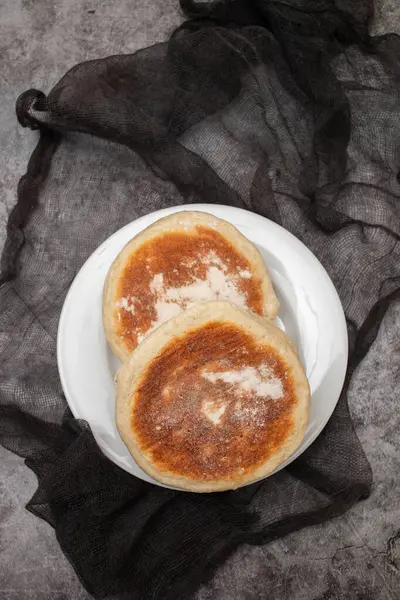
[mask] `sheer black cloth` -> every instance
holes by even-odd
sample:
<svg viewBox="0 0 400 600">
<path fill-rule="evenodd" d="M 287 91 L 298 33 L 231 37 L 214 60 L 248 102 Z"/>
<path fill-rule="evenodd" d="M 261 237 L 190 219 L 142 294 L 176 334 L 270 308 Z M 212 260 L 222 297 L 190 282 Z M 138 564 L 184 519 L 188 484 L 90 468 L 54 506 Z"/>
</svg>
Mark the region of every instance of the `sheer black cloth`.
<svg viewBox="0 0 400 600">
<path fill-rule="evenodd" d="M 353 374 L 375 338 L 384 313 L 399 292 L 400 272 L 400 102 L 400 43 L 396 35 L 370 39 L 367 28 L 373 6 L 369 0 L 264 0 L 200 3 L 182 0 L 182 7 L 189 20 L 165 42 L 138 52 L 79 64 L 66 74 L 48 95 L 31 89 L 17 101 L 17 114 L 21 125 L 39 129 L 40 139 L 18 188 L 18 203 L 9 220 L 7 241 L 2 260 L 0 301 L 0 443 L 23 457 L 38 476 L 38 489 L 27 508 L 53 525 L 61 547 L 94 598 L 165 599 L 187 598 L 240 543 L 262 544 L 292 531 L 339 515 L 370 492 L 371 470 L 354 431 L 347 404 L 347 390 Z M 231 493 L 200 495 L 172 491 L 147 484 L 123 472 L 101 454 L 86 423 L 75 421 L 66 407 L 58 375 L 56 357 L 57 324 L 66 293 L 79 268 L 96 247 L 121 226 L 150 211 L 187 202 L 222 203 L 249 209 L 277 222 L 299 237 L 323 263 L 337 287 L 346 314 L 350 343 L 350 359 L 346 385 L 332 419 L 314 444 L 290 467 L 267 480 Z"/>
</svg>

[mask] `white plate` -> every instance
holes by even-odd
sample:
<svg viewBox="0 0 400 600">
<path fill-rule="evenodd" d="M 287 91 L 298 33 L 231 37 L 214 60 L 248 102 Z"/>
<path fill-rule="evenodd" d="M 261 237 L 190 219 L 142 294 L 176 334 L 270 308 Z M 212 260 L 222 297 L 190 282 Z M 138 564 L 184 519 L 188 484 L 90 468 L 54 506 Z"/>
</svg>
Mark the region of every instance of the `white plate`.
<svg viewBox="0 0 400 600">
<path fill-rule="evenodd" d="M 83 266 L 74 281 L 66 298 L 59 323 L 57 351 L 59 372 L 66 398 L 75 417 L 86 420 L 90 425 L 96 440 L 104 454 L 123 469 L 142 479 L 160 485 L 139 468 L 124 445 L 117 431 L 114 416 L 114 376 L 120 363 L 112 354 L 106 342 L 102 325 L 102 293 L 104 281 L 109 268 L 115 257 L 129 240 L 156 220 L 184 209 L 209 212 L 230 222 L 258 247 L 269 269 L 281 305 L 277 324 L 290 335 L 297 347 L 311 386 L 311 402 L 310 419 L 304 440 L 295 452 L 278 470 L 293 461 L 314 441 L 326 424 L 336 405 L 343 385 L 347 363 L 348 342 L 344 314 L 336 291 L 327 273 L 317 259 L 298 239 L 278 225 L 262 217 L 244 210 L 226 206 L 201 204 L 174 207 L 149 214 L 129 224 L 115 233 L 96 250 Z"/>
</svg>

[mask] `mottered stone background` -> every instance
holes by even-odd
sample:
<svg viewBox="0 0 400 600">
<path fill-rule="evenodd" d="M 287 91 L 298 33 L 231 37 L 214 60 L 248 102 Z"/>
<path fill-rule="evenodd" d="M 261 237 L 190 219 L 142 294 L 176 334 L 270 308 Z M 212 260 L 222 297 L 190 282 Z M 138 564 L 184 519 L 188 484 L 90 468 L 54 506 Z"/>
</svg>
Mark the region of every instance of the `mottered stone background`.
<svg viewBox="0 0 400 600">
<path fill-rule="evenodd" d="M 344 516 L 320 526 L 303 530 L 264 547 L 245 547 L 238 550 L 217 574 L 214 580 L 197 593 L 196 600 L 343 600 L 396 600 L 400 598 L 400 432 L 400 304 L 387 314 L 375 344 L 354 379 L 349 399 L 354 424 L 374 472 L 374 486 L 370 498 L 354 507 Z M 6 220 L 15 202 L 17 184 L 38 136 L 18 126 L 14 111 L 15 98 L 24 90 L 33 87 L 47 91 L 73 65 L 84 60 L 120 53 L 128 53 L 166 38 L 181 19 L 177 0 L 121 0 L 114 2 L 103 0 L 0 0 L 0 249 L 4 242 Z M 36 488 L 35 476 L 25 466 L 22 460 L 0 447 L 0 600 L 85 600 L 89 598 L 60 549 L 50 526 L 27 512 L 24 507 Z M 376 0 L 375 19 L 371 33 L 400 32 L 400 0 Z"/>
</svg>

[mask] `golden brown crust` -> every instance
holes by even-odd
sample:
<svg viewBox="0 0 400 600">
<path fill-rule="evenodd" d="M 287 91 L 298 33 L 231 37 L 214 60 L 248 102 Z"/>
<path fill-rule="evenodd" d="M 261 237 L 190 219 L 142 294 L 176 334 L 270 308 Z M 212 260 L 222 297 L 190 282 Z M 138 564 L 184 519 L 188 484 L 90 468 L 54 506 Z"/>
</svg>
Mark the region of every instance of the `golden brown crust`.
<svg viewBox="0 0 400 600">
<path fill-rule="evenodd" d="M 181 246 L 184 255 L 189 256 L 189 244 L 183 245 L 182 240 L 191 236 L 195 240 L 194 231 L 197 236 L 197 246 L 193 243 L 192 251 L 196 252 L 199 258 L 196 268 L 201 270 L 202 264 L 199 247 L 213 249 L 212 233 L 214 232 L 214 246 L 220 259 L 228 251 L 225 269 L 230 269 L 227 276 L 235 269 L 247 276 L 243 278 L 236 276 L 235 282 L 239 281 L 237 292 L 245 299 L 246 307 L 264 316 L 272 319 L 276 316 L 279 304 L 273 289 L 269 275 L 261 256 L 255 246 L 239 233 L 234 226 L 207 213 L 191 211 L 183 211 L 161 219 L 143 231 L 130 241 L 116 258 L 109 271 L 105 282 L 103 294 L 103 323 L 107 339 L 114 353 L 123 361 L 127 359 L 131 352 L 157 321 L 154 306 L 154 292 L 149 294 L 150 281 L 148 273 L 154 275 L 155 263 L 159 263 L 160 276 L 172 287 L 179 286 L 179 279 L 190 278 L 192 274 L 189 267 L 185 269 L 182 261 L 177 259 Z M 151 245 L 155 245 L 148 270 L 145 261 L 149 259 Z M 117 308 L 124 301 L 127 309 Z M 135 305 L 129 304 L 133 295 L 135 299 Z M 200 273 L 201 280 L 205 278 L 205 273 Z"/>
<path fill-rule="evenodd" d="M 236 488 L 267 476 L 291 455 L 302 441 L 308 420 L 309 402 L 309 386 L 293 344 L 286 335 L 267 320 L 225 302 L 209 302 L 181 313 L 150 334 L 134 352 L 118 373 L 117 382 L 116 421 L 122 438 L 136 462 L 153 478 L 167 485 L 197 492 L 209 492 Z M 194 389 L 187 389 L 190 375 L 190 352 L 193 357 L 193 365 L 203 364 L 204 356 L 208 356 L 209 362 L 216 358 L 223 361 L 223 352 L 230 347 L 236 358 L 234 363 L 238 368 L 251 364 L 254 369 L 267 360 L 284 384 L 284 393 L 275 403 L 254 404 L 254 396 L 252 406 L 260 407 L 257 426 L 254 420 L 245 419 L 243 429 L 248 438 L 247 447 L 240 442 L 240 432 L 235 423 L 232 402 L 227 404 L 225 413 L 217 427 L 207 427 L 204 418 L 200 419 L 199 408 Z M 190 398 L 195 415 L 186 412 L 183 420 L 174 420 L 178 413 L 171 403 L 169 408 L 158 401 L 163 392 L 169 394 L 164 385 L 167 380 L 175 398 L 179 397 L 179 386 L 175 387 L 173 374 L 177 364 L 182 384 L 182 397 Z M 205 449 L 213 457 L 210 463 L 195 456 L 196 452 L 201 454 Z M 231 388 L 217 385 L 216 392 L 229 396 Z M 222 464 L 219 449 L 224 445 L 227 465 Z M 213 350 L 212 341 L 217 331 L 218 351 Z M 182 430 L 182 423 L 188 424 L 189 434 Z M 190 351 L 185 350 L 186 340 L 190 340 Z M 165 428 L 165 417 L 173 419 Z M 201 431 L 196 436 L 196 427 L 203 427 Z M 199 332 L 197 344 L 193 332 Z M 212 386 L 206 392 L 213 394 Z M 267 425 L 265 431 L 259 424 Z M 255 441 L 252 452 L 251 439 Z M 240 345 L 241 351 L 233 350 Z M 250 353 L 245 360 L 244 353 Z"/>
</svg>

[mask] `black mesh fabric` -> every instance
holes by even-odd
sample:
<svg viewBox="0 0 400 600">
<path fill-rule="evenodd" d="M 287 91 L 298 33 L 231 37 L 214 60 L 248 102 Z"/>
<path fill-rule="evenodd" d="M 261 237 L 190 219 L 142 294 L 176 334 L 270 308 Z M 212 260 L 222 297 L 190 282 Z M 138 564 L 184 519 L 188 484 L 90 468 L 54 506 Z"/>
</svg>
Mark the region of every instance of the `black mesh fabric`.
<svg viewBox="0 0 400 600">
<path fill-rule="evenodd" d="M 2 284 L 0 290 L 0 442 L 25 460 L 38 476 L 38 489 L 27 508 L 53 525 L 60 544 L 88 591 L 97 599 L 186 599 L 240 543 L 263 544 L 285 534 L 339 515 L 370 492 L 372 473 L 352 426 L 346 394 L 354 371 L 375 338 L 384 313 L 399 292 L 400 276 L 400 102 L 400 41 L 395 35 L 372 39 L 367 34 L 373 6 L 369 0 L 270 0 L 197 3 L 184 0 L 181 5 L 189 20 L 167 41 L 131 55 L 116 56 L 81 64 L 69 71 L 47 96 L 33 89 L 18 99 L 17 112 L 21 125 L 39 129 L 40 139 L 18 188 L 18 203 L 9 221 L 7 242 L 2 259 Z M 74 420 L 66 406 L 57 372 L 56 353 L 57 324 L 66 293 L 82 263 L 102 241 L 125 224 L 150 211 L 190 202 L 222 203 L 246 208 L 277 222 L 299 237 L 323 263 L 337 287 L 346 315 L 350 341 L 350 361 L 345 388 L 331 420 L 316 442 L 290 467 L 263 482 L 233 492 L 207 495 L 181 493 L 146 484 L 122 471 L 101 454 L 86 423 Z"/>
</svg>

